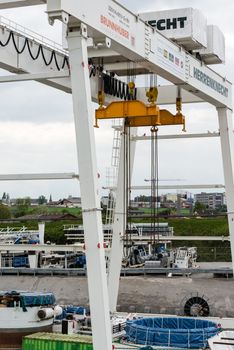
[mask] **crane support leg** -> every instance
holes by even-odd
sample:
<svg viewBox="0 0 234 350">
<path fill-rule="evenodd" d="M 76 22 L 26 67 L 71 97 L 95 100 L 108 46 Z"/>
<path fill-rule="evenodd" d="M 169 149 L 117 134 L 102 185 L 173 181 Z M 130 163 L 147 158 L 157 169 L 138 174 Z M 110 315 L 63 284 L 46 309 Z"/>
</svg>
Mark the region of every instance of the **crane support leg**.
<svg viewBox="0 0 234 350">
<path fill-rule="evenodd" d="M 78 163 L 80 176 L 80 185 L 83 213 L 83 219 L 87 264 L 88 286 L 93 335 L 93 344 L 95 350 L 111 350 L 112 346 L 112 339 L 110 321 L 108 291 L 104 251 L 100 201 L 98 193 L 98 181 L 93 124 L 91 96 L 88 65 L 87 46 L 87 39 L 85 35 L 87 32 L 83 26 L 83 30 L 68 33 L 67 37 L 68 41 L 71 75 L 72 94 L 78 159 Z"/>
<path fill-rule="evenodd" d="M 217 108 L 219 121 L 220 135 L 221 146 L 223 163 L 224 177 L 225 184 L 227 205 L 228 217 L 229 230 L 231 247 L 232 260 L 233 272 L 234 270 L 234 138 L 233 131 L 232 110 L 225 108 Z"/>
<path fill-rule="evenodd" d="M 120 157 L 119 164 L 117 185 L 116 196 L 116 204 L 114 216 L 113 231 L 112 242 L 112 246 L 110 258 L 109 270 L 108 283 L 110 306 L 110 311 L 115 313 L 116 309 L 118 296 L 120 274 L 122 265 L 123 251 L 123 237 L 126 226 L 126 213 L 124 209 L 125 206 L 124 203 L 125 194 L 128 189 L 123 185 L 126 183 L 124 179 L 124 164 L 125 160 L 124 147 L 124 136 L 123 134 L 121 140 L 120 153 Z M 135 153 L 135 149 L 136 141 L 131 141 L 130 156 L 130 162 L 131 160 L 130 169 L 132 175 Z M 131 138 L 137 136 L 137 128 L 128 128 L 128 132 L 131 132 Z"/>
</svg>

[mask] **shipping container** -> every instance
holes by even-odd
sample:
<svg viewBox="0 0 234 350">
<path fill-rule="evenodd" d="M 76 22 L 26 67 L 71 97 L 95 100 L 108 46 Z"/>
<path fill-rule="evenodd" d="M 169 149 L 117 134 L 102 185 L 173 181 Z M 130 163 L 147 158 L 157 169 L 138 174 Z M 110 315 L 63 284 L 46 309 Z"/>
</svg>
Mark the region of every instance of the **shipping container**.
<svg viewBox="0 0 234 350">
<path fill-rule="evenodd" d="M 24 337 L 23 341 L 22 350 L 93 350 L 92 337 L 88 336 L 79 335 L 73 334 L 75 335 L 67 335 L 56 333 L 37 333 Z"/>
</svg>

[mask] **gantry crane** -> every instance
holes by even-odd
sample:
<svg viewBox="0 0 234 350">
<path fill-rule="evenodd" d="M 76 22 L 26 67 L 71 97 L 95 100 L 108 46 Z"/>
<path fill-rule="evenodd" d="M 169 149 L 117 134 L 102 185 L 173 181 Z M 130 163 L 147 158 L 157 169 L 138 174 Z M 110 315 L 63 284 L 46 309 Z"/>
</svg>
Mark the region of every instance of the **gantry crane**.
<svg viewBox="0 0 234 350">
<path fill-rule="evenodd" d="M 69 59 L 69 65 L 73 103 L 76 134 L 80 185 L 82 201 L 88 276 L 89 296 L 92 319 L 94 349 L 99 350 L 111 350 L 111 335 L 109 310 L 115 311 L 117 299 L 120 267 L 122 226 L 123 218 L 121 207 L 121 199 L 122 193 L 117 193 L 116 211 L 109 281 L 109 294 L 107 283 L 102 232 L 101 214 L 100 203 L 98 194 L 97 171 L 91 102 L 91 95 L 88 59 L 88 46 L 93 46 L 93 55 L 97 58 L 101 58 L 104 65 L 108 66 L 108 70 L 125 75 L 130 62 L 134 62 L 136 74 L 146 74 L 150 72 L 157 74 L 186 91 L 195 96 L 191 99 L 208 102 L 217 108 L 219 121 L 224 173 L 227 198 L 229 228 L 230 232 L 232 253 L 232 259 L 234 263 L 234 179 L 232 117 L 232 87 L 230 82 L 215 72 L 177 45 L 166 38 L 134 14 L 114 0 L 100 0 L 94 12 L 92 2 L 77 0 L 0 0 L 0 8 L 17 7 L 30 5 L 47 4 L 47 13 L 51 25 L 56 20 L 60 20 L 67 28 L 67 36 Z M 165 48 L 178 58 L 180 66 L 168 64 L 163 54 Z M 34 79 L 53 79 L 53 73 L 49 76 L 35 76 Z M 125 104 L 121 101 L 121 113 L 125 113 Z M 154 113 L 155 123 L 159 122 L 159 114 Z M 134 122 L 134 117 L 131 113 L 130 119 Z M 176 100 L 173 95 L 172 104 Z M 141 100 L 138 95 L 140 108 Z M 146 113 L 147 107 L 143 106 Z M 137 127 L 137 122 L 132 125 Z M 121 183 L 121 177 L 117 180 Z"/>
</svg>

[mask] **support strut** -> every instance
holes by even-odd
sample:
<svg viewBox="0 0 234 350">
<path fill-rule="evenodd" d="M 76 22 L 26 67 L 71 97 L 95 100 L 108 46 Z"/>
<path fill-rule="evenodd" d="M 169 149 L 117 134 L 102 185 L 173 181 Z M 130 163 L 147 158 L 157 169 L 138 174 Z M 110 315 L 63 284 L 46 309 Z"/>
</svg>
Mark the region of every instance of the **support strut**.
<svg viewBox="0 0 234 350">
<path fill-rule="evenodd" d="M 229 230 L 231 249 L 232 260 L 233 272 L 234 270 L 234 147 L 233 130 L 232 111 L 226 108 L 217 108 L 219 121 L 221 146 L 223 165 L 224 176 L 226 196 L 227 204 L 228 218 Z"/>
<path fill-rule="evenodd" d="M 89 298 L 91 314 L 94 350 L 111 350 L 112 345 L 112 341 L 109 310 L 109 303 L 103 240 L 100 200 L 98 194 L 97 169 L 95 149 L 95 143 L 92 114 L 91 105 L 91 96 L 89 76 L 87 48 L 87 42 L 85 26 L 82 26 L 81 31 L 69 32 L 67 37 L 70 57 L 71 80 L 76 137 L 80 180 L 80 188 L 82 201 L 85 242 L 87 262 L 87 267 Z"/>
</svg>

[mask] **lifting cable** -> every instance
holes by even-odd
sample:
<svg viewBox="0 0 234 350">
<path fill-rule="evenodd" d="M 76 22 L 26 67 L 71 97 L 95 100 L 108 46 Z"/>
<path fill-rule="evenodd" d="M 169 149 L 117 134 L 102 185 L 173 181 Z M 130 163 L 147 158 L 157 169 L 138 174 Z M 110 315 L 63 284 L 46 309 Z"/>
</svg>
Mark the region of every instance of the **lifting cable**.
<svg viewBox="0 0 234 350">
<path fill-rule="evenodd" d="M 158 184 L 159 180 L 158 175 L 158 128 L 154 126 L 151 129 L 151 244 L 153 244 L 155 249 L 156 239 L 156 231 L 157 229 L 158 239 L 159 241 L 159 226 L 158 205 L 158 199 L 159 195 L 158 188 Z"/>
<path fill-rule="evenodd" d="M 128 129 L 126 125 L 126 120 L 124 120 L 123 142 L 123 154 L 124 152 L 123 166 L 123 214 L 124 218 L 123 223 L 123 232 L 125 233 L 125 237 L 123 247 L 123 252 L 125 257 L 129 256 L 128 255 L 128 233 L 127 220 L 128 214 L 127 216 L 128 200 L 128 176 L 127 172 L 128 168 L 128 159 L 127 154 L 128 156 L 127 147 L 127 131 Z"/>
<path fill-rule="evenodd" d="M 131 208 L 131 138 L 131 128 L 129 127 L 127 127 L 127 143 L 128 147 L 127 152 L 128 160 L 127 158 L 128 163 L 127 178 L 128 185 L 127 189 L 128 193 L 128 199 L 127 216 L 127 220 L 128 238 L 130 245 L 132 245 L 132 227 Z"/>
<path fill-rule="evenodd" d="M 129 255 L 131 248 L 133 244 L 132 237 L 132 229 L 131 206 L 131 133 L 130 131 L 131 129 L 128 124 L 128 120 L 126 119 L 125 118 L 124 127 L 124 185 L 123 183 L 124 189 L 124 208 L 125 218 L 124 223 L 125 227 L 124 228 L 125 235 L 124 246 L 125 244 L 124 251 L 124 255 L 125 257 L 129 257 Z"/>
<path fill-rule="evenodd" d="M 125 243 L 125 256 L 128 257 L 131 248 L 133 243 L 132 240 L 132 226 L 131 211 L 130 213 L 131 207 L 131 133 L 130 131 L 131 129 L 128 124 L 128 119 L 124 119 L 124 140 L 125 138 L 124 145 L 124 168 L 125 166 L 124 177 L 125 181 L 124 182 L 125 206 L 125 211 L 126 215 L 125 219 L 125 234 L 126 238 Z M 126 96 L 128 100 L 135 100 L 137 91 L 135 87 L 135 81 L 136 77 L 135 70 L 135 62 L 128 62 L 127 87 L 127 96 Z"/>
<path fill-rule="evenodd" d="M 159 195 L 158 190 L 158 180 L 159 182 L 158 175 L 158 129 L 155 125 L 151 129 L 151 236 L 151 244 L 153 244 L 155 251 L 156 237 L 156 231 L 158 235 L 158 241 L 159 239 L 159 227 L 158 204 L 158 199 Z M 149 85 L 150 87 L 147 94 L 148 100 L 151 104 L 155 104 L 157 97 L 157 75 L 153 74 L 150 74 L 149 79 Z"/>
<path fill-rule="evenodd" d="M 57 57 L 56 52 L 55 50 L 52 50 L 49 59 L 47 60 L 45 56 L 44 49 L 43 45 L 39 43 L 39 46 L 36 54 L 34 55 L 32 52 L 31 47 L 30 47 L 33 42 L 33 41 L 27 38 L 23 38 L 25 40 L 21 49 L 18 48 L 16 41 L 15 36 L 13 31 L 10 31 L 8 38 L 4 44 L 1 40 L 0 42 L 0 46 L 2 47 L 6 47 L 10 42 L 12 39 L 12 42 L 16 51 L 18 54 L 22 54 L 26 48 L 27 47 L 30 56 L 34 61 L 38 59 L 41 53 L 41 55 L 43 60 L 46 66 L 48 66 L 54 61 L 56 67 L 58 71 L 65 68 L 66 65 L 69 69 L 69 60 L 68 56 L 64 55 L 62 64 L 60 67 L 59 65 Z M 21 38 L 20 36 L 17 37 Z"/>
<path fill-rule="evenodd" d="M 152 126 L 151 129 L 151 180 L 150 178 L 151 186 L 150 184 L 151 192 L 150 202 L 151 210 L 150 208 L 151 214 L 151 218 L 150 237 L 151 243 L 154 247 L 155 251 L 156 237 L 156 231 L 158 235 L 158 241 L 159 239 L 159 227 L 158 204 L 158 200 L 159 196 L 158 189 L 158 181 L 159 183 L 158 174 L 158 129 L 156 126 Z M 157 75 L 151 73 L 144 78 L 146 79 L 145 86 L 150 86 L 146 91 L 146 95 L 150 104 L 154 106 L 157 100 L 158 91 L 157 86 Z M 157 223 L 157 228 L 156 226 Z"/>
</svg>

